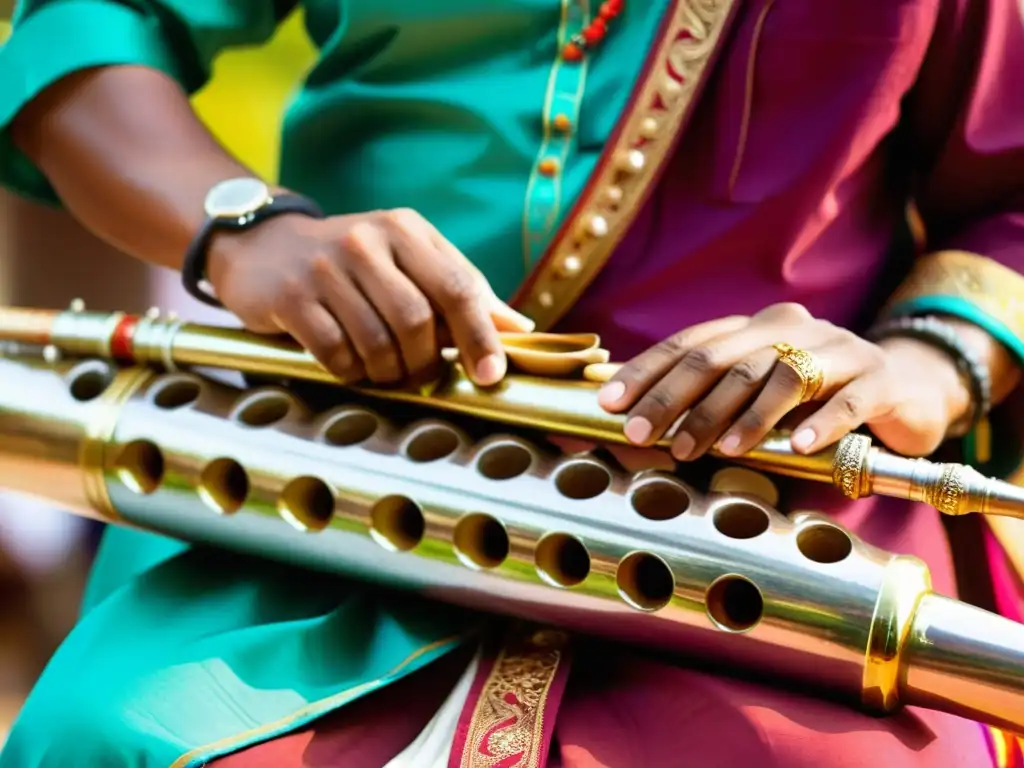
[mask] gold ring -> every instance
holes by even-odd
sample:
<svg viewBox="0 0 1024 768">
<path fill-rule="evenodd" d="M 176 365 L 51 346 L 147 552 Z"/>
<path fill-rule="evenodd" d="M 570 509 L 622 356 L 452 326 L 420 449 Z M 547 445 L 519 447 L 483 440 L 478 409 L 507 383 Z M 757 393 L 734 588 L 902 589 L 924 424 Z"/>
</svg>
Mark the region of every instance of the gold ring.
<svg viewBox="0 0 1024 768">
<path fill-rule="evenodd" d="M 817 356 L 805 350 L 799 349 L 785 343 L 772 345 L 779 355 L 778 361 L 786 365 L 794 371 L 800 379 L 802 386 L 800 397 L 800 404 L 805 403 L 813 399 L 819 392 L 823 384 L 823 369 Z"/>
</svg>

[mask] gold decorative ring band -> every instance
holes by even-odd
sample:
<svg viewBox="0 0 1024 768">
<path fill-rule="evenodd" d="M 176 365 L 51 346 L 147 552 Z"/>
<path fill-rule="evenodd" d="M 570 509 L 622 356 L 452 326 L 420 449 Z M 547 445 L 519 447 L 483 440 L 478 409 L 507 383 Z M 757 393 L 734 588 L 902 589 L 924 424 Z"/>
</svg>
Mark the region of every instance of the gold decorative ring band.
<svg viewBox="0 0 1024 768">
<path fill-rule="evenodd" d="M 802 387 L 800 398 L 800 403 L 805 403 L 813 399 L 819 392 L 823 384 L 823 369 L 817 356 L 805 350 L 799 349 L 785 343 L 772 345 L 779 355 L 778 361 L 784 364 L 794 371 L 801 381 Z"/>
</svg>

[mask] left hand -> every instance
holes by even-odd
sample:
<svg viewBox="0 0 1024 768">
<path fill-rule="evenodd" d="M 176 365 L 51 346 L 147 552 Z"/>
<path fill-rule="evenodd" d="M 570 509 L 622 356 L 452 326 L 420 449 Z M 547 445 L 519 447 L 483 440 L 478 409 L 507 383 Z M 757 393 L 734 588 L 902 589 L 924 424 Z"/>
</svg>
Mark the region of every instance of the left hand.
<svg viewBox="0 0 1024 768">
<path fill-rule="evenodd" d="M 864 424 L 891 450 L 907 456 L 930 455 L 944 440 L 950 425 L 969 411 L 971 398 L 951 359 L 927 344 L 909 339 L 891 339 L 878 346 L 830 323 L 813 318 L 801 305 L 778 303 L 751 317 L 732 316 L 687 328 L 631 360 L 602 388 L 598 398 L 605 410 L 615 413 L 629 412 L 624 434 L 635 446 L 650 446 L 662 437 L 686 411 L 672 443 L 672 455 L 679 460 L 694 460 L 714 445 L 724 455 L 737 456 L 755 447 L 784 417 L 800 405 L 802 381 L 788 365 L 779 363 L 774 344 L 786 343 L 814 354 L 823 368 L 824 382 L 814 399 L 824 404 L 792 430 L 792 445 L 800 453 L 811 453 L 830 445 Z"/>
</svg>

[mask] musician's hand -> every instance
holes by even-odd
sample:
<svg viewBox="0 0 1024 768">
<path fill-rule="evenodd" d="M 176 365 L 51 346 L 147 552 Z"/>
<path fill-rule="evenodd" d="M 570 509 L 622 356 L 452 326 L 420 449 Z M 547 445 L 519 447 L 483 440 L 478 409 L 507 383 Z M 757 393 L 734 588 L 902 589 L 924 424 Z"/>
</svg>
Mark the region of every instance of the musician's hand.
<svg viewBox="0 0 1024 768">
<path fill-rule="evenodd" d="M 262 333 L 288 333 L 344 382 L 368 377 L 375 382 L 390 382 L 426 371 L 440 358 L 441 334 L 449 331 L 471 376 L 480 384 L 494 384 L 505 375 L 507 364 L 497 331 L 530 331 L 533 323 L 497 298 L 480 272 L 426 220 L 409 209 L 315 219 L 284 214 L 242 234 L 218 234 L 211 249 L 207 273 L 220 299 L 251 330 Z"/>
<path fill-rule="evenodd" d="M 814 318 L 800 305 L 779 304 L 750 317 L 730 317 L 687 328 L 628 362 L 602 389 L 598 398 L 605 409 L 614 413 L 628 412 L 625 434 L 634 445 L 647 446 L 659 439 L 687 410 L 673 440 L 672 453 L 679 460 L 693 460 L 715 445 L 725 455 L 738 455 L 752 448 L 798 404 L 803 383 L 791 368 L 779 362 L 773 344 L 786 343 L 815 354 L 824 370 L 824 382 L 815 399 L 821 406 L 793 429 L 793 449 L 809 453 L 822 449 L 865 423 L 892 450 L 907 455 L 926 455 L 934 451 L 945 437 L 950 425 L 969 411 L 971 398 L 950 358 L 924 343 L 906 339 L 894 339 L 877 346 L 829 323 Z"/>
</svg>

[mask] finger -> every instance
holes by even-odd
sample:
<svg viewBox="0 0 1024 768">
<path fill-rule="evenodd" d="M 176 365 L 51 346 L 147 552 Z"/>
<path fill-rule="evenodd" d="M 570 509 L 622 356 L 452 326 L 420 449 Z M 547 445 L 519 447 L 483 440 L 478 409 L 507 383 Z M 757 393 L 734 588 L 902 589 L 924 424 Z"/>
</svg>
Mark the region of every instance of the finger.
<svg viewBox="0 0 1024 768">
<path fill-rule="evenodd" d="M 668 373 L 686 353 L 720 335 L 738 331 L 747 325 L 749 318 L 736 316 L 711 321 L 694 326 L 672 336 L 642 353 L 623 365 L 619 370 L 601 389 L 598 396 L 599 404 L 606 410 L 613 413 L 619 413 L 629 408 L 660 379 Z"/>
<path fill-rule="evenodd" d="M 773 348 L 761 350 L 732 366 L 706 397 L 699 401 L 683 419 L 672 443 L 672 455 L 679 461 L 695 459 L 702 455 L 721 437 L 744 407 L 749 404 L 764 386 L 777 362 L 778 354 Z"/>
<path fill-rule="evenodd" d="M 354 353 L 346 335 L 335 317 L 321 304 L 310 302 L 291 304 L 275 314 L 281 327 L 343 383 L 351 383 L 364 377 L 365 373 L 362 363 Z"/>
<path fill-rule="evenodd" d="M 432 224 L 423 218 L 423 225 L 429 233 L 430 240 L 439 251 L 453 261 L 464 262 L 475 275 L 479 283 L 485 287 L 491 317 L 499 331 L 506 332 L 529 333 L 535 330 L 536 324 L 533 320 L 519 312 L 498 297 L 482 272 L 452 243 Z"/>
<path fill-rule="evenodd" d="M 821 409 L 809 417 L 794 430 L 792 440 L 793 448 L 802 453 L 812 453 L 830 445 L 866 423 L 887 417 L 896 407 L 890 394 L 894 390 L 893 383 L 884 369 L 878 369 L 855 379 L 832 395 Z"/>
<path fill-rule="evenodd" d="M 674 367 L 644 393 L 630 411 L 625 430 L 627 438 L 636 445 L 650 445 L 661 437 L 681 414 L 691 408 L 701 399 L 732 369 L 738 367 L 739 375 L 750 377 L 754 374 L 743 362 L 766 347 L 765 338 L 776 338 L 773 331 L 761 331 L 749 325 L 737 331 L 717 336 L 708 341 L 693 347 L 681 356 Z"/>
<path fill-rule="evenodd" d="M 765 386 L 749 408 L 743 412 L 720 442 L 719 450 L 726 455 L 739 455 L 753 448 L 788 414 L 801 404 L 804 382 L 792 367 L 780 361 L 775 365 Z M 827 400 L 836 392 L 858 378 L 872 373 L 878 366 L 875 356 L 867 354 L 871 348 L 862 342 L 843 341 L 838 344 L 811 351 L 822 368 L 822 384 L 813 398 L 818 401 Z"/>
<path fill-rule="evenodd" d="M 369 378 L 374 382 L 385 383 L 399 381 L 404 373 L 399 352 L 385 322 L 371 303 L 348 277 L 341 274 L 340 269 L 320 281 L 321 300 L 344 329 Z"/>
<path fill-rule="evenodd" d="M 391 337 L 396 340 L 406 372 L 411 375 L 419 374 L 436 364 L 440 355 L 440 349 L 438 345 L 436 320 L 432 306 L 427 298 L 397 266 L 390 260 L 375 262 L 371 270 L 361 264 L 354 267 L 353 276 L 362 293 L 374 306 L 389 328 Z"/>
<path fill-rule="evenodd" d="M 441 310 L 469 374 L 477 383 L 485 386 L 495 384 L 503 378 L 507 370 L 507 361 L 495 324 L 490 315 L 489 290 L 481 280 L 478 271 L 462 256 L 455 257 L 435 246 L 429 225 L 419 215 L 402 212 L 391 212 L 389 227 L 397 263 Z"/>
<path fill-rule="evenodd" d="M 497 330 L 501 332 L 530 333 L 536 328 L 536 324 L 527 317 L 514 309 L 491 292 L 488 302 L 490 316 Z"/>
</svg>

